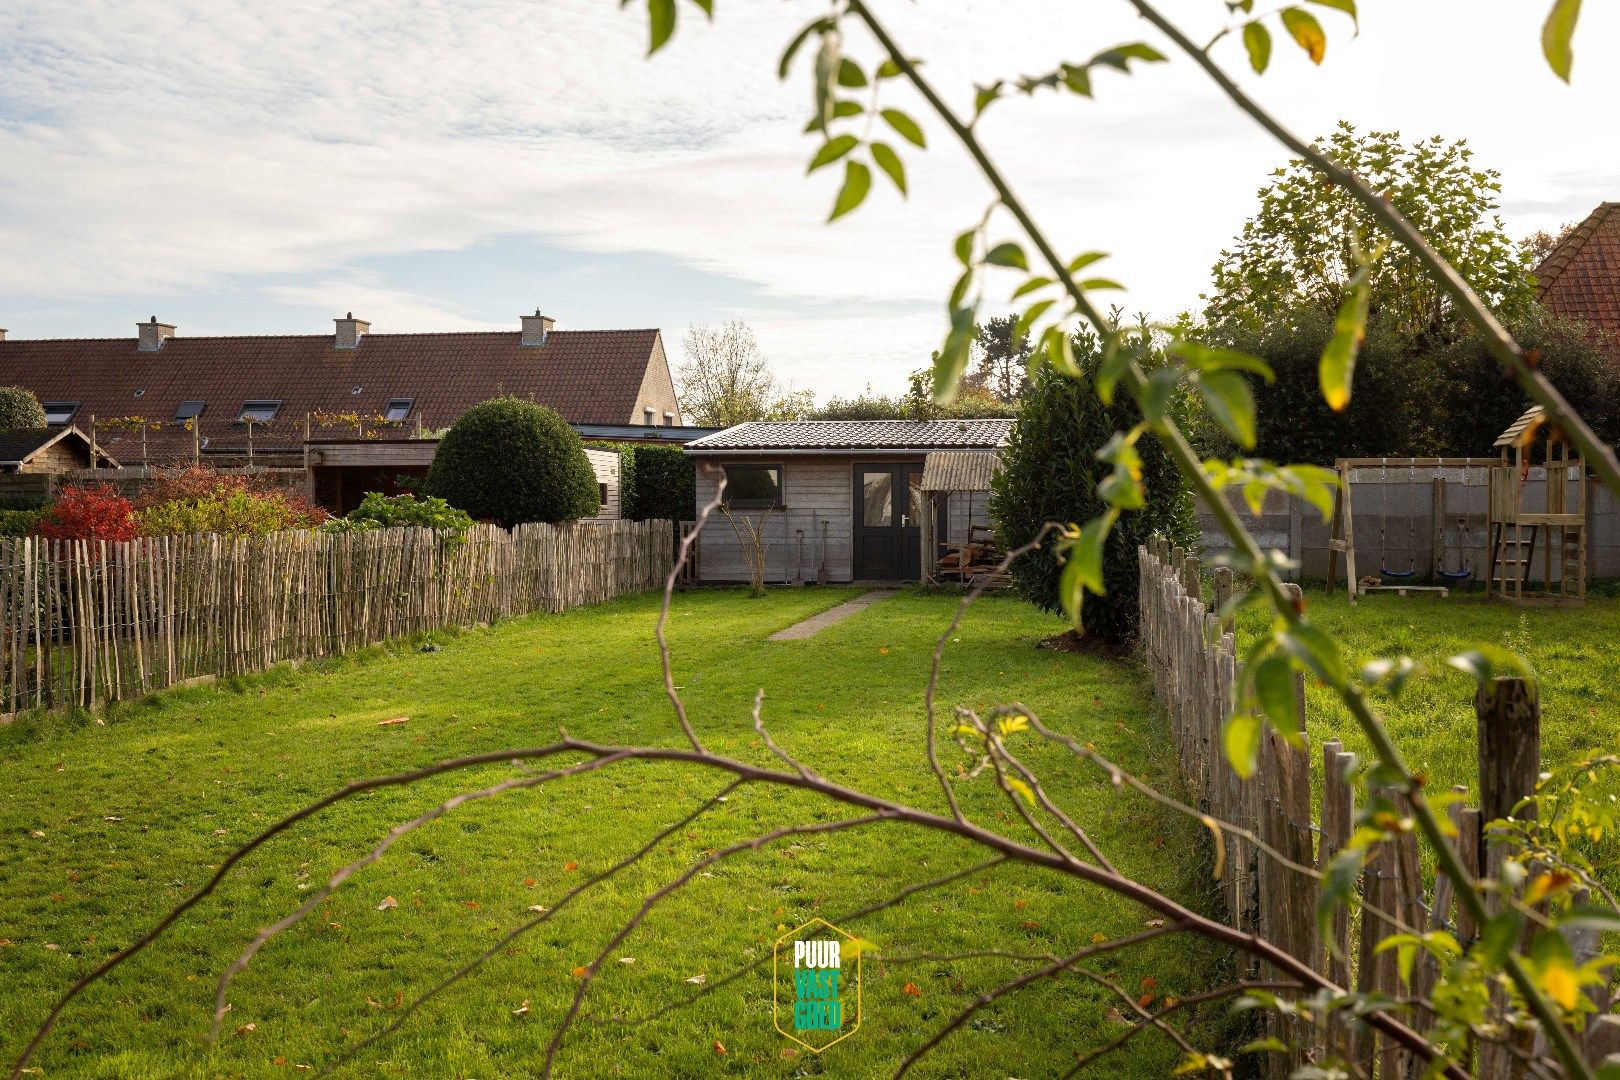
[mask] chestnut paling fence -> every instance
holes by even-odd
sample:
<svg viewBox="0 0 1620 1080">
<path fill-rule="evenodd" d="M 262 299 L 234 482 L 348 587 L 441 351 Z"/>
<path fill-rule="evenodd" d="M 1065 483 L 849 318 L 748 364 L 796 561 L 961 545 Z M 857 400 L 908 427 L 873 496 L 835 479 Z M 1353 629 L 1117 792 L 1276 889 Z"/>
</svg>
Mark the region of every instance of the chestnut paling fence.
<svg viewBox="0 0 1620 1080">
<path fill-rule="evenodd" d="M 492 525 L 476 525 L 461 539 L 417 527 L 344 534 L 297 531 L 250 537 L 204 535 L 146 538 L 120 543 L 25 538 L 0 542 L 0 712 L 126 699 L 191 680 L 256 672 L 279 662 L 335 655 L 403 635 L 452 626 L 471 626 L 531 612 L 557 612 L 661 586 L 673 562 L 673 529 L 668 521 L 523 524 L 509 531 Z"/>
<path fill-rule="evenodd" d="M 1221 828 L 1216 868 L 1227 917 L 1238 928 L 1259 934 L 1315 967 L 1339 986 L 1400 999 L 1425 999 L 1439 972 L 1425 957 L 1416 964 L 1411 988 L 1400 981 L 1395 950 L 1374 951 L 1379 941 L 1395 933 L 1446 928 L 1467 948 L 1479 930 L 1455 899 L 1449 880 L 1425 871 L 1413 833 L 1377 847 L 1359 877 L 1360 912 L 1353 916 L 1342 906 L 1321 935 L 1315 918 L 1321 880 L 1302 869 L 1323 871 L 1351 836 L 1355 812 L 1354 757 L 1337 738 L 1322 742 L 1320 780 L 1313 779 L 1311 749 L 1291 747 L 1268 728 L 1253 778 L 1240 781 L 1224 755 L 1221 729 L 1232 713 L 1241 672 L 1240 651 L 1231 622 L 1219 618 L 1235 588 L 1230 568 L 1216 568 L 1208 605 L 1199 558 L 1161 539 L 1139 549 L 1141 649 L 1156 695 L 1166 709 L 1183 782 L 1200 812 L 1253 834 L 1253 841 Z M 1462 860 L 1473 876 L 1495 875 L 1503 852 L 1485 833 L 1489 822 L 1512 815 L 1519 801 L 1532 793 L 1540 770 L 1538 701 L 1534 687 L 1521 678 L 1497 678 L 1481 688 L 1476 700 L 1479 777 L 1473 809 L 1458 802 L 1448 807 Z M 1338 1027 L 1335 1032 L 1282 1031 L 1295 1050 L 1270 1056 L 1271 1076 L 1281 1078 L 1329 1048 L 1361 1063 L 1367 1075 L 1392 1080 L 1421 1072 L 1404 1052 L 1376 1038 L 1374 1031 Z M 1539 1046 L 1488 1041 L 1473 1049 L 1478 1076 L 1518 1076 L 1523 1067 L 1512 1051 L 1536 1053 Z M 1620 1050 L 1620 1034 L 1615 1025 L 1592 1024 L 1583 1035 L 1590 1061 Z M 1301 732 L 1305 730 L 1304 677 L 1296 675 L 1294 698 Z M 1581 962 L 1598 953 L 1597 935 L 1592 932 L 1576 943 Z M 1425 1029 L 1431 1018 L 1420 1012 L 1405 1019 Z M 1383 793 L 1399 808 L 1400 795 Z M 1273 1029 L 1284 1020 L 1272 1013 Z"/>
</svg>

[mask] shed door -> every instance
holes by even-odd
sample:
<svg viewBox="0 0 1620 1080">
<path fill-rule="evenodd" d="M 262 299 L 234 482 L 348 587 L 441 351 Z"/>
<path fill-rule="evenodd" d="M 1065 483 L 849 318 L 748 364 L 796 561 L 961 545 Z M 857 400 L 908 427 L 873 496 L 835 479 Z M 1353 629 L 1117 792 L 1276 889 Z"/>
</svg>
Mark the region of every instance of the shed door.
<svg viewBox="0 0 1620 1080">
<path fill-rule="evenodd" d="M 922 469 L 920 464 L 899 465 L 858 465 L 853 473 L 854 529 L 853 576 L 858 580 L 898 581 L 920 579 L 920 514 Z"/>
</svg>

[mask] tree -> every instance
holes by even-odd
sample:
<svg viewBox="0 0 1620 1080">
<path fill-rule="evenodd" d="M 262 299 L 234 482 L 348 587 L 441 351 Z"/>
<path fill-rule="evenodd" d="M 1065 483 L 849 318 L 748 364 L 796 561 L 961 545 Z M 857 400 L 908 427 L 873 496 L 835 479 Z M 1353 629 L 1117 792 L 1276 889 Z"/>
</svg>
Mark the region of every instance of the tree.
<svg viewBox="0 0 1620 1080">
<path fill-rule="evenodd" d="M 1520 244 L 1532 266 L 1539 266 L 1578 225 L 1574 222 L 1564 222 L 1554 234 L 1544 230 L 1538 230 L 1521 240 Z"/>
<path fill-rule="evenodd" d="M 1017 415 L 1017 404 L 1001 401 L 981 389 L 968 388 L 947 404 L 935 400 L 928 388 L 931 376 L 927 368 L 913 372 L 908 378 L 908 390 L 904 395 L 893 397 L 873 393 L 870 388 L 862 395 L 852 398 L 830 398 L 826 405 L 809 411 L 803 418 L 813 420 L 881 420 L 890 419 L 923 420 L 985 418 L 1009 418 Z"/>
<path fill-rule="evenodd" d="M 976 391 L 1004 404 L 1017 404 L 1025 391 L 1032 344 L 1027 335 L 1014 336 L 1016 317 L 1009 315 L 992 318 L 975 329 L 975 359 L 963 381 L 964 392 Z"/>
<path fill-rule="evenodd" d="M 682 409 L 689 421 L 697 426 L 726 427 L 751 421 L 797 419 L 813 406 L 813 392 L 783 389 L 771 371 L 748 324 L 735 318 L 717 327 L 699 324 L 690 325 L 683 341 L 685 361 L 676 371 Z"/>
<path fill-rule="evenodd" d="M 0 387 L 0 431 L 27 430 L 43 428 L 47 426 L 45 413 L 38 399 L 27 389 L 16 386 Z"/>
<path fill-rule="evenodd" d="M 1075 351 L 1085 377 L 1070 378 L 1043 367 L 1028 386 L 1020 413 L 1002 455 L 1003 467 L 994 482 L 990 510 L 1000 540 L 1010 549 L 1033 542 L 1047 523 L 1085 523 L 1103 513 L 1107 505 L 1097 487 L 1114 469 L 1098 456 L 1117 431 L 1129 430 L 1142 420 L 1137 407 L 1123 395 L 1104 406 L 1093 385 L 1100 354 L 1096 335 L 1083 333 L 1075 337 Z M 1136 634 L 1138 581 L 1137 546 L 1156 533 L 1172 537 L 1175 543 L 1190 543 L 1194 536 L 1193 502 L 1173 460 L 1156 441 L 1145 439 L 1137 443 L 1146 493 L 1146 507 L 1122 517 L 1107 539 L 1103 557 L 1104 595 L 1086 598 L 1081 610 L 1084 632 L 1116 647 L 1125 645 Z M 1045 611 L 1061 611 L 1059 579 L 1063 565 L 1056 552 L 1057 536 L 1048 535 L 1039 550 L 1013 561 L 1010 572 L 1021 595 Z"/>
<path fill-rule="evenodd" d="M 1366 209 L 1339 186 L 1325 183 L 1313 165 L 1298 159 L 1272 173 L 1272 182 L 1259 193 L 1260 209 L 1217 262 L 1204 316 L 1209 323 L 1261 328 L 1285 315 L 1308 309 L 1337 313 L 1359 267 L 1358 250 L 1366 252 L 1383 242 L 1385 231 Z M 1498 215 L 1499 173 L 1472 165 L 1473 153 L 1462 140 L 1448 142 L 1437 136 L 1407 145 L 1396 132 L 1359 133 L 1343 121 L 1331 136 L 1314 144 L 1317 150 L 1358 175 L 1420 230 L 1500 318 L 1515 320 L 1527 315 L 1534 302 L 1527 252 L 1507 236 Z M 1451 300 L 1409 249 L 1395 245 L 1370 268 L 1371 312 L 1398 333 L 1427 335 L 1444 329 L 1452 322 Z"/>
<path fill-rule="evenodd" d="M 424 487 L 425 494 L 442 499 L 476 519 L 493 521 L 507 528 L 526 522 L 557 522 L 596 516 L 600 508 L 599 486 L 578 434 L 552 409 L 513 397 L 502 397 L 475 406 L 462 415 L 440 441 Z"/>
</svg>

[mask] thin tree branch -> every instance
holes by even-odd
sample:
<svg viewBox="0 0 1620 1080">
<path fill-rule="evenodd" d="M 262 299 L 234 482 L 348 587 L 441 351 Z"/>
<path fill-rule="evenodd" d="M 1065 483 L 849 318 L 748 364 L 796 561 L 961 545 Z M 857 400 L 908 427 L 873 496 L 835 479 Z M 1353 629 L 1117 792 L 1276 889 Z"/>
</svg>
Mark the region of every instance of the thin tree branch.
<svg viewBox="0 0 1620 1080">
<path fill-rule="evenodd" d="M 785 751 L 776 743 L 764 726 L 762 718 L 762 708 L 765 692 L 763 688 L 759 688 L 756 694 L 752 712 L 753 727 L 764 743 L 775 755 L 807 779 L 815 779 L 818 775 Z"/>
<path fill-rule="evenodd" d="M 403 1007 L 391 1023 L 345 1050 L 322 1070 L 321 1075 L 326 1075 L 372 1044 L 396 1031 L 419 1009 L 503 951 L 516 939 L 548 921 L 586 891 L 639 861 L 670 836 L 686 827 L 747 782 L 741 778 L 733 780 L 682 818 L 653 835 L 642 847 L 606 869 L 590 876 L 567 892 L 551 907 L 514 928 L 483 952 L 449 974 Z"/>
<path fill-rule="evenodd" d="M 619 930 L 587 966 L 568 1010 L 547 1046 L 543 1074 L 550 1078 L 556 1053 L 579 1011 L 588 990 L 606 956 L 637 928 L 654 906 L 689 882 L 704 868 L 738 853 L 757 850 L 764 845 L 786 836 L 827 833 L 894 819 L 899 815 L 881 811 L 860 817 L 810 825 L 786 826 L 719 850 L 699 861 L 678 877 L 649 895 L 638 910 Z"/>
<path fill-rule="evenodd" d="M 988 1004 L 1031 983 L 1060 973 L 1090 957 L 1127 948 L 1164 935 L 1184 931 L 1186 927 L 1177 925 L 1152 929 L 1124 938 L 1089 946 L 1036 970 L 1014 978 L 979 996 L 924 1044 L 905 1058 L 893 1076 L 897 1080 L 903 1076 L 923 1057 L 964 1024 L 977 1012 Z"/>
<path fill-rule="evenodd" d="M 674 683 L 672 659 L 666 636 L 666 626 L 674 590 L 680 574 L 688 563 L 691 550 L 710 515 L 722 502 L 727 481 L 724 470 L 705 463 L 704 470 L 718 473 L 715 493 L 712 499 L 702 507 L 692 529 L 681 541 L 677 558 L 666 579 L 663 599 L 655 628 L 655 636 L 659 652 L 665 691 L 681 727 L 694 750 L 701 752 L 703 747 L 688 718 L 684 703 Z"/>
<path fill-rule="evenodd" d="M 1303 988 L 1296 982 L 1245 981 L 1177 999 L 1151 1015 L 1153 1019 L 1161 1020 L 1166 1016 L 1176 1011 L 1252 990 L 1285 991 L 1297 991 Z M 1115 1051 L 1151 1025 L 1149 1020 L 1144 1020 L 1105 1045 L 1089 1052 L 1064 1074 L 1063 1080 L 1069 1080 L 1095 1061 Z"/>
</svg>

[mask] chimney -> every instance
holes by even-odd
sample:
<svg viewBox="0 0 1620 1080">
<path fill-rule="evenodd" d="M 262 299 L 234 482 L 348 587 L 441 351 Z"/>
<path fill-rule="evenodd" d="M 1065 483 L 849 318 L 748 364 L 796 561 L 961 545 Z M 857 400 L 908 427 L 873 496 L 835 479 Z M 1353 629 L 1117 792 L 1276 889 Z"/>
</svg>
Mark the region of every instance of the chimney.
<svg viewBox="0 0 1620 1080">
<path fill-rule="evenodd" d="M 154 314 L 149 322 L 137 323 L 138 333 L 138 352 L 159 352 L 165 339 L 173 336 L 175 329 L 174 325 L 159 323 Z"/>
<path fill-rule="evenodd" d="M 548 336 L 555 324 L 555 319 L 541 314 L 537 307 L 532 316 L 526 315 L 521 317 L 522 333 L 520 345 L 528 347 L 544 345 Z"/>
<path fill-rule="evenodd" d="M 336 325 L 335 348 L 339 350 L 352 350 L 357 348 L 363 335 L 369 332 L 370 323 L 363 320 L 355 319 L 351 310 L 344 318 L 334 320 Z"/>
<path fill-rule="evenodd" d="M 6 328 L 0 327 L 0 341 L 5 341 L 6 339 L 7 332 Z"/>
</svg>

